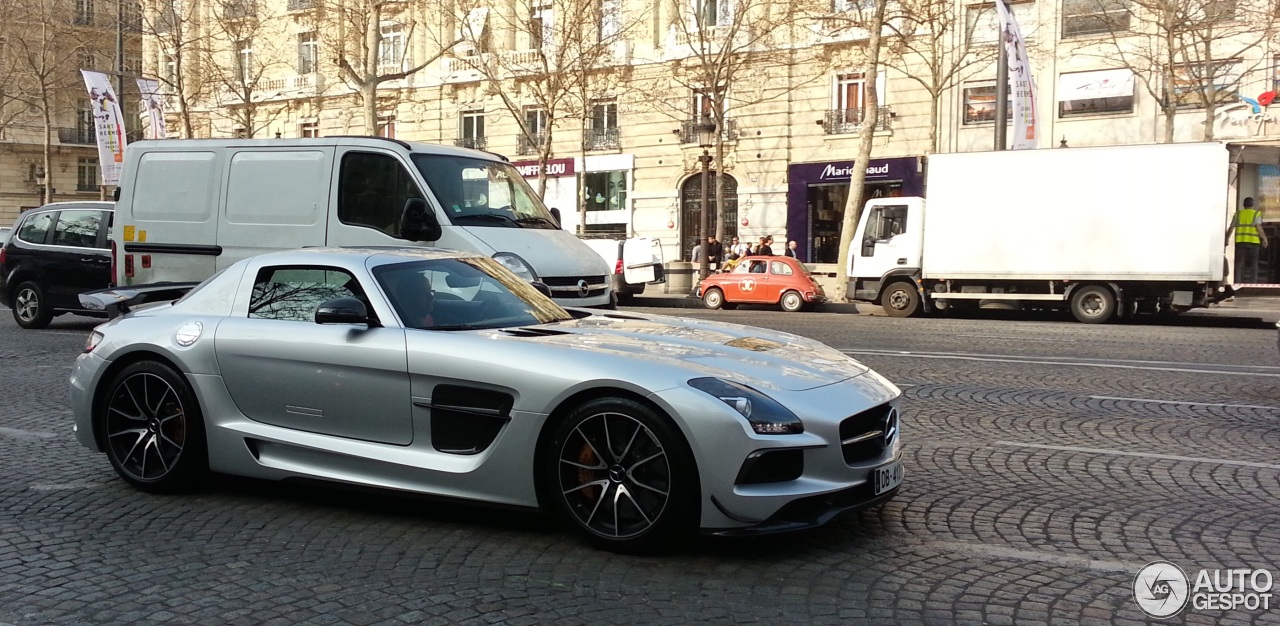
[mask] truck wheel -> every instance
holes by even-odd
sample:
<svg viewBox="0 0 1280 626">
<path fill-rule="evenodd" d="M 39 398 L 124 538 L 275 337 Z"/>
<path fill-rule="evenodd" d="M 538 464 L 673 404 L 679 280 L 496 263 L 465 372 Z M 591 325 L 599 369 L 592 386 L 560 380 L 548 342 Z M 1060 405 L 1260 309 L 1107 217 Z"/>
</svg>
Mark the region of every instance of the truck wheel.
<svg viewBox="0 0 1280 626">
<path fill-rule="evenodd" d="M 1108 288 L 1098 285 L 1087 285 L 1076 290 L 1073 294 L 1071 300 L 1071 311 L 1076 320 L 1082 323 L 1102 323 L 1108 321 L 1114 316 L 1116 309 L 1116 301 L 1114 296 Z"/>
<path fill-rule="evenodd" d="M 718 288 L 709 288 L 703 295 L 704 306 L 709 309 L 720 309 L 724 304 L 723 292 Z"/>
<path fill-rule="evenodd" d="M 892 317 L 909 317 L 917 313 L 920 307 L 920 298 L 919 291 L 913 283 L 905 281 L 898 281 L 889 285 L 881 297 L 882 306 L 887 314 Z"/>
</svg>

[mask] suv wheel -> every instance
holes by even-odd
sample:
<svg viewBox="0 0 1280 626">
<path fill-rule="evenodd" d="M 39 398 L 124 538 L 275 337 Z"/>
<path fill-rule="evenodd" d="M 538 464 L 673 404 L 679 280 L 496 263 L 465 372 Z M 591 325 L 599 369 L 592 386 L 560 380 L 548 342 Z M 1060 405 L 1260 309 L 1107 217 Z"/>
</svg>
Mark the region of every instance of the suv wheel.
<svg viewBox="0 0 1280 626">
<path fill-rule="evenodd" d="M 12 304 L 12 314 L 17 324 L 21 327 L 27 329 L 37 329 L 46 327 L 49 323 L 53 316 L 47 302 L 44 290 L 38 283 L 31 281 L 20 283 L 13 293 Z"/>
</svg>

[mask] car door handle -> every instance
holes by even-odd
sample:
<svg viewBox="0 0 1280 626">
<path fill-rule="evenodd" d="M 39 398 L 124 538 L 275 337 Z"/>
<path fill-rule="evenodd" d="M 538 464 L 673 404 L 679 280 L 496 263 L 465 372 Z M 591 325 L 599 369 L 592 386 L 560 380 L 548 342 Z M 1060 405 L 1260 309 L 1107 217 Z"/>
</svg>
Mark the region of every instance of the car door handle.
<svg viewBox="0 0 1280 626">
<path fill-rule="evenodd" d="M 901 258 L 897 259 L 897 265 L 903 265 L 907 264 L 907 259 L 905 258 Z"/>
<path fill-rule="evenodd" d="M 100 257 L 83 257 L 79 259 L 82 262 L 87 262 L 85 263 L 94 262 L 100 260 Z"/>
</svg>

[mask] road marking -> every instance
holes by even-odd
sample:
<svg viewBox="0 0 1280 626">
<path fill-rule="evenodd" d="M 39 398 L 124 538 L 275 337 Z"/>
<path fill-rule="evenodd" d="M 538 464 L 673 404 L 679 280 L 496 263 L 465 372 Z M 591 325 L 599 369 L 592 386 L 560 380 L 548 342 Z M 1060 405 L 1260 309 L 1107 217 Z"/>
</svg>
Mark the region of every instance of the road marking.
<svg viewBox="0 0 1280 626">
<path fill-rule="evenodd" d="M 1153 453 L 1124 451 L 1120 450 L 1069 446 L 1037 444 L 1003 441 L 995 441 L 994 445 L 1061 451 L 1080 452 L 1095 454 L 1138 457 L 1143 458 L 1213 464 L 1280 470 L 1280 464 L 1272 464 L 1255 462 L 1199 457 L 1191 457 Z"/>
<path fill-rule="evenodd" d="M 850 349 L 840 349 L 842 353 L 852 355 L 883 356 L 894 356 L 910 358 L 965 360 L 969 361 L 1089 367 L 1209 374 L 1280 378 L 1280 367 L 1268 366 L 1242 366 L 1223 364 L 1202 364 L 1156 361 L 1107 360 L 1099 359 L 1064 359 L 1060 358 L 1023 356 L 1017 357 L 983 354 Z"/>
<path fill-rule="evenodd" d="M 1257 409 L 1280 411 L 1280 407 L 1275 406 L 1236 404 L 1213 403 L 1201 402 L 1165 400 L 1122 397 L 1100 396 L 1092 395 L 1088 398 L 1102 400 L 1125 401 L 1147 403 L 1213 407 L 1234 408 Z"/>
<path fill-rule="evenodd" d="M 95 488 L 103 484 L 85 481 L 74 481 L 66 483 L 42 483 L 30 485 L 30 489 L 36 491 L 48 491 L 71 490 Z"/>
<path fill-rule="evenodd" d="M 1094 570 L 1124 572 L 1135 572 L 1145 564 L 1140 562 L 1128 563 L 1119 561 L 1097 560 L 1082 556 L 1020 549 L 1011 547 L 985 544 L 975 544 L 960 542 L 939 541 L 922 544 L 926 546 L 952 552 L 966 552 L 984 557 L 1055 564 L 1072 567 L 1080 567 Z"/>
<path fill-rule="evenodd" d="M 58 436 L 54 433 L 28 431 L 17 429 L 4 427 L 0 427 L 0 435 L 5 436 L 24 441 L 35 441 L 52 439 Z"/>
<path fill-rule="evenodd" d="M 1065 339 L 1043 338 L 1020 336 L 986 335 L 988 334 L 956 334 L 950 336 L 978 338 L 1005 339 L 1023 341 L 1056 342 L 1075 342 L 1079 339 Z"/>
</svg>

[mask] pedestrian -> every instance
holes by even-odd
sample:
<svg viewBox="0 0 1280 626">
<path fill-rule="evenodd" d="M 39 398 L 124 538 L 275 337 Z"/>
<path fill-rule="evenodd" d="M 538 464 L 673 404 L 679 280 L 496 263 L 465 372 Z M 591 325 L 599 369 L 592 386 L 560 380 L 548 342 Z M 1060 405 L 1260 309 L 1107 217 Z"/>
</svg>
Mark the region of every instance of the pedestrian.
<svg viewBox="0 0 1280 626">
<path fill-rule="evenodd" d="M 763 256 L 771 256 L 774 254 L 771 247 L 773 240 L 772 236 L 761 237 L 759 249 L 758 248 L 757 254 Z"/>
<path fill-rule="evenodd" d="M 1236 250 L 1234 280 L 1237 284 L 1262 282 L 1259 272 L 1260 249 L 1268 247 L 1269 241 L 1262 227 L 1262 213 L 1254 208 L 1255 204 L 1254 198 L 1248 197 L 1243 200 L 1243 207 L 1237 211 L 1228 234 L 1234 229 Z"/>
<path fill-rule="evenodd" d="M 787 248 L 784 252 L 785 256 L 797 259 L 797 260 L 802 261 L 798 253 L 798 245 L 796 241 L 792 240 L 793 241 L 789 241 Z"/>
<path fill-rule="evenodd" d="M 744 240 L 740 240 L 734 236 L 733 241 L 732 249 L 739 259 L 743 257 L 748 256 L 751 252 L 751 247 L 750 243 Z"/>
<path fill-rule="evenodd" d="M 708 236 L 705 248 L 707 252 L 709 264 L 714 265 L 720 263 L 723 258 L 723 245 L 717 240 L 715 236 Z"/>
<path fill-rule="evenodd" d="M 696 243 L 692 250 L 690 260 L 693 263 L 700 263 L 702 258 L 702 251 L 703 247 L 700 242 Z"/>
</svg>

